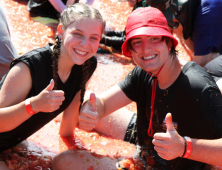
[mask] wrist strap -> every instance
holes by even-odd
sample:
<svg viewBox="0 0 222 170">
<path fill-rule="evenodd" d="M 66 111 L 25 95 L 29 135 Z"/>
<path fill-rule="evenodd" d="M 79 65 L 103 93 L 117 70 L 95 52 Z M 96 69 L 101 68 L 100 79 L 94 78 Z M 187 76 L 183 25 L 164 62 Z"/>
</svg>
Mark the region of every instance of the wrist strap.
<svg viewBox="0 0 222 170">
<path fill-rule="evenodd" d="M 37 113 L 32 109 L 30 101 L 31 101 L 29 97 L 28 99 L 25 100 L 25 106 L 27 113 L 31 114 L 32 115 Z"/>
<path fill-rule="evenodd" d="M 186 145 L 185 150 L 185 154 L 181 157 L 183 158 L 187 158 L 191 155 L 192 149 L 192 142 L 190 137 L 185 136 L 184 138 L 185 142 L 185 147 Z"/>
<path fill-rule="evenodd" d="M 183 136 L 185 147 L 184 148 L 184 152 L 182 156 L 181 157 L 183 158 L 186 152 L 187 147 L 187 143 L 185 138 Z"/>
</svg>

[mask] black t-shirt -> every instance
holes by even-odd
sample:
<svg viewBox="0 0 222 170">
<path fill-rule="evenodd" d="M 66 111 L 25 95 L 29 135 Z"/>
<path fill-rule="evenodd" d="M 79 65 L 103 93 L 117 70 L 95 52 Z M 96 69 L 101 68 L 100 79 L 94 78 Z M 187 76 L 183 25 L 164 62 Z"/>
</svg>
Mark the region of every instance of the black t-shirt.
<svg viewBox="0 0 222 170">
<path fill-rule="evenodd" d="M 19 143 L 24 140 L 30 136 L 66 109 L 72 101 L 76 94 L 80 89 L 81 75 L 82 69 L 82 65 L 74 65 L 72 69 L 69 77 L 64 84 L 59 78 L 58 84 L 59 90 L 63 90 L 65 94 L 65 99 L 59 109 L 51 113 L 40 112 L 32 116 L 16 128 L 10 131 L 6 132 L 0 133 L 0 152 L 13 146 Z M 31 73 L 32 81 L 32 87 L 27 97 L 28 98 L 37 95 L 44 89 L 48 86 L 53 76 L 52 73 L 52 53 L 50 44 L 42 48 L 39 48 L 25 54 L 21 57 L 15 60 L 11 64 L 11 68 L 19 62 L 25 63 L 29 68 Z M 90 59 L 90 70 L 89 72 L 90 78 L 97 66 L 97 60 L 95 56 Z M 5 76 L 1 82 L 1 86 L 5 79 Z"/>
<path fill-rule="evenodd" d="M 193 62 L 188 62 L 183 68 L 177 80 L 168 88 L 163 90 L 159 88 L 158 83 L 157 86 L 153 119 L 153 130 L 154 134 L 157 132 L 166 132 L 163 122 L 167 113 L 171 113 L 175 125 L 177 125 L 177 131 L 182 136 L 188 136 L 192 138 L 205 139 L 216 139 L 222 137 L 222 96 L 212 77 L 200 66 Z M 182 170 L 193 169 L 197 170 L 202 168 L 205 164 L 187 159 L 181 158 L 177 158 L 173 160 L 167 161 L 159 157 L 156 152 L 152 143 L 153 137 L 149 137 L 147 133 L 150 117 L 151 98 L 152 90 L 152 77 L 139 67 L 137 66 L 131 71 L 123 81 L 119 83 L 120 87 L 127 96 L 129 98 L 137 103 L 137 136 L 139 145 L 148 148 L 149 155 L 153 156 L 156 163 L 154 167 L 161 169 L 169 169 Z"/>
</svg>

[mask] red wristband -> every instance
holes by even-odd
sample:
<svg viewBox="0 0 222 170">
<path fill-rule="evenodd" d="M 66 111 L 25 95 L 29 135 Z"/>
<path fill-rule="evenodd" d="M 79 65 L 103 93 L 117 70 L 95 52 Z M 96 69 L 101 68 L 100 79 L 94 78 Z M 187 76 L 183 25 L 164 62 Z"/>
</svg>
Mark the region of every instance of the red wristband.
<svg viewBox="0 0 222 170">
<path fill-rule="evenodd" d="M 186 141 L 186 151 L 184 155 L 183 154 L 183 158 L 187 158 L 191 155 L 192 149 L 192 142 L 190 137 L 185 136 L 184 138 Z"/>
<path fill-rule="evenodd" d="M 34 112 L 31 106 L 30 99 L 31 98 L 29 98 L 25 100 L 25 107 L 27 112 L 32 115 L 37 113 L 35 111 Z"/>
</svg>

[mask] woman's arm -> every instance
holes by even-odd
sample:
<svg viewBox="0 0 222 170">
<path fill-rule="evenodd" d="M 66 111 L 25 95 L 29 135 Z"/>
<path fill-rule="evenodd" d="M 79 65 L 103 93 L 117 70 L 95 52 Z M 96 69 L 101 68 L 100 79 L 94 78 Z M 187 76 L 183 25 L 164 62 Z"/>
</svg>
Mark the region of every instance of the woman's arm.
<svg viewBox="0 0 222 170">
<path fill-rule="evenodd" d="M 74 130 L 79 122 L 79 109 L 81 102 L 80 103 L 80 98 L 81 90 L 77 92 L 71 103 L 66 110 L 62 113 L 62 117 L 60 125 L 60 129 L 59 134 L 62 136 L 72 136 L 74 132 Z M 85 89 L 87 89 L 89 82 L 90 84 L 91 79 L 91 77 L 87 82 L 85 86 Z"/>
<path fill-rule="evenodd" d="M 13 67 L 9 72 L 5 80 L 1 90 L 0 93 L 0 132 L 5 132 L 11 130 L 15 128 L 19 125 L 26 120 L 31 117 L 31 115 L 27 113 L 27 112 L 25 108 L 25 101 L 24 101 L 30 90 L 32 85 L 31 76 L 28 66 L 23 63 L 19 63 Z"/>
<path fill-rule="evenodd" d="M 78 123 L 79 119 L 79 114 L 80 98 L 80 90 L 75 96 L 73 100 L 66 110 L 63 112 L 61 121 L 59 134 L 62 136 L 72 136 L 74 132 L 74 130 Z"/>
<path fill-rule="evenodd" d="M 9 72 L 5 80 L 0 93 L 0 132 L 4 132 L 9 131 L 15 128 L 21 124 L 26 120 L 32 116 L 26 111 L 25 104 L 25 100 L 29 93 L 32 87 L 32 80 L 31 76 L 30 71 L 27 65 L 21 62 L 17 63 Z M 40 112 L 52 112 L 58 109 L 62 103 L 64 99 L 64 92 L 60 90 L 52 90 L 54 86 L 54 81 L 51 81 L 47 87 L 43 89 L 41 93 L 37 95 L 32 97 L 33 101 L 32 104 L 36 113 Z"/>
</svg>

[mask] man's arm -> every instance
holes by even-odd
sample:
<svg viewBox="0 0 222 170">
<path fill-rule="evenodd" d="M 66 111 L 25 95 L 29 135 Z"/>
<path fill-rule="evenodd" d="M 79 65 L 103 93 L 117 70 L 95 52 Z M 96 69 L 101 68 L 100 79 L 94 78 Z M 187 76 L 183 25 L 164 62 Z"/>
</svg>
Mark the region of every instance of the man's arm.
<svg viewBox="0 0 222 170">
<path fill-rule="evenodd" d="M 92 105 L 89 100 L 85 102 L 80 111 L 80 117 L 79 124 L 80 128 L 87 130 L 92 130 L 96 125 L 98 120 L 99 120 L 107 116 L 111 113 L 125 106 L 131 102 L 132 102 L 125 94 L 120 88 L 120 87 L 116 85 L 111 88 L 97 97 L 96 100 L 96 106 L 97 110 L 95 111 L 93 110 Z"/>
<path fill-rule="evenodd" d="M 177 36 L 180 41 L 181 44 L 187 53 L 190 57 L 190 59 L 198 64 L 203 67 L 204 66 L 210 61 L 214 59 L 220 55 L 221 54 L 212 52 L 208 54 L 204 55 L 195 55 L 194 52 L 194 43 L 191 39 L 189 36 L 189 38 L 185 40 L 183 36 L 183 28 L 181 24 L 179 24 L 178 28 L 174 29 L 173 28 L 173 33 Z"/>
<path fill-rule="evenodd" d="M 167 129 L 166 133 L 158 133 L 154 134 L 153 144 L 155 145 L 154 149 L 158 152 L 159 156 L 163 158 L 163 159 L 170 160 L 174 159 L 183 155 L 185 148 L 185 143 L 183 137 L 179 135 L 174 126 L 172 123 L 172 118 L 171 114 L 167 114 L 165 119 L 166 121 Z M 192 143 L 192 148 L 191 155 L 187 158 L 189 159 L 213 165 L 222 166 L 222 160 L 221 162 L 222 154 L 222 139 L 207 140 L 203 139 L 191 139 Z"/>
<path fill-rule="evenodd" d="M 189 159 L 195 160 L 201 162 L 202 162 L 213 165 L 222 166 L 222 160 L 221 162 L 222 154 L 222 139 L 209 140 L 197 139 L 191 139 L 192 141 L 193 151 L 192 151 L 190 156 Z"/>
</svg>

